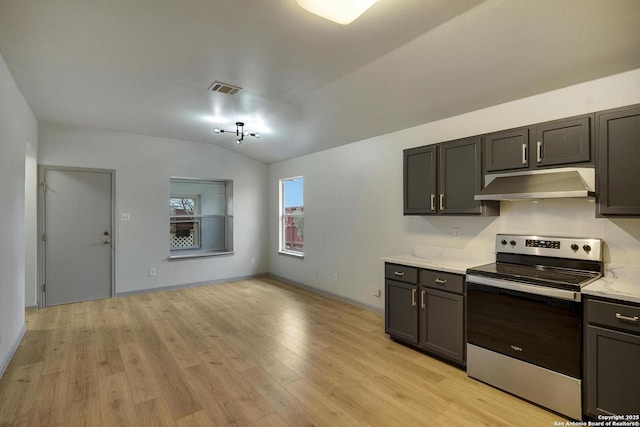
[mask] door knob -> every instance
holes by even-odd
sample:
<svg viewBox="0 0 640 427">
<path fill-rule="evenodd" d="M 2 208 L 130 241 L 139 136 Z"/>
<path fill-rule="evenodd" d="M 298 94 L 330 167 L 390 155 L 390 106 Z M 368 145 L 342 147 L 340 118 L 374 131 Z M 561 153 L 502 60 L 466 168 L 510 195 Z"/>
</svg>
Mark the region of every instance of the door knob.
<svg viewBox="0 0 640 427">
<path fill-rule="evenodd" d="M 107 245 L 111 242 L 110 241 L 106 239 L 102 242 L 106 245 Z"/>
</svg>

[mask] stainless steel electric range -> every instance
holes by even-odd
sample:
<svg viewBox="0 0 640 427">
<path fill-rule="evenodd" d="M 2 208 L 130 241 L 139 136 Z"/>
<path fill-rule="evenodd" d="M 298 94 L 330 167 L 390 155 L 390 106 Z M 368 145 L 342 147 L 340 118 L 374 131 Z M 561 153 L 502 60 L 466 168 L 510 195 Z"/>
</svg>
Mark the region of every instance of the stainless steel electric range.
<svg viewBox="0 0 640 427">
<path fill-rule="evenodd" d="M 582 419 L 581 389 L 582 375 L 582 319 L 581 288 L 602 276 L 602 241 L 597 239 L 498 234 L 495 239 L 496 262 L 468 269 L 466 277 L 467 287 L 467 372 L 470 376 L 574 419 Z"/>
</svg>

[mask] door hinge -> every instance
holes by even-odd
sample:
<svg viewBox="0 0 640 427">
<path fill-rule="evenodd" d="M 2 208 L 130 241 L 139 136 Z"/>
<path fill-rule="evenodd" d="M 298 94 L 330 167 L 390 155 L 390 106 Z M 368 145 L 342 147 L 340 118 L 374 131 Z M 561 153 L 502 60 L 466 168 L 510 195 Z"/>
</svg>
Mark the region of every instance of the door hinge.
<svg viewBox="0 0 640 427">
<path fill-rule="evenodd" d="M 47 186 L 46 182 L 42 182 L 41 185 L 42 191 L 45 192 L 47 191 Z"/>
<path fill-rule="evenodd" d="M 46 292 L 46 284 L 43 284 L 42 287 L 42 292 Z"/>
<path fill-rule="evenodd" d="M 47 238 L 46 233 L 43 233 L 41 237 L 42 241 L 45 242 L 47 241 Z"/>
</svg>

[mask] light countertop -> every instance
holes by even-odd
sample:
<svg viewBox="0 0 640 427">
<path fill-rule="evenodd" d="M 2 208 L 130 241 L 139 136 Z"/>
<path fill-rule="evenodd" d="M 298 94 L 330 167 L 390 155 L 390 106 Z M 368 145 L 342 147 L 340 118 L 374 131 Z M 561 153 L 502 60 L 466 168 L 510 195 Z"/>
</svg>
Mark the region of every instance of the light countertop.
<svg viewBox="0 0 640 427">
<path fill-rule="evenodd" d="M 382 261 L 421 268 L 431 269 L 445 272 L 464 275 L 468 268 L 493 262 L 495 261 L 495 255 L 490 253 L 480 254 L 471 254 L 467 251 L 423 246 L 414 248 L 414 253 L 383 257 Z M 640 303 L 640 266 L 605 265 L 605 276 L 581 289 L 582 294 L 610 298 L 625 302 Z"/>
<path fill-rule="evenodd" d="M 582 288 L 582 294 L 610 298 L 628 302 L 640 303 L 640 266 L 615 266 L 607 265 L 605 268 L 605 275 L 600 279 Z"/>
<path fill-rule="evenodd" d="M 436 270 L 451 273 L 465 275 L 468 268 L 489 263 L 495 261 L 495 255 L 491 253 L 477 254 L 471 254 L 467 251 L 454 249 L 423 246 L 414 248 L 414 253 L 385 257 L 382 258 L 383 261 L 393 263 L 416 267 Z"/>
</svg>

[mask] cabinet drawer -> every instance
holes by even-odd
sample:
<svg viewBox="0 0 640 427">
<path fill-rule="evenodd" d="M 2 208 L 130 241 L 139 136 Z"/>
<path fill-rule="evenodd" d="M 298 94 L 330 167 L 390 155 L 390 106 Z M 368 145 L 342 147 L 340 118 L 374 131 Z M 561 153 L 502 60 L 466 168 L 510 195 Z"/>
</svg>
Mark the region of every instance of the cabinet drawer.
<svg viewBox="0 0 640 427">
<path fill-rule="evenodd" d="M 640 307 L 630 306 L 628 305 L 594 300 L 588 300 L 588 323 L 612 327 L 618 329 L 638 333 L 640 333 Z"/>
<path fill-rule="evenodd" d="M 455 274 L 429 270 L 420 270 L 420 284 L 432 288 L 463 294 L 464 286 L 464 276 Z"/>
<path fill-rule="evenodd" d="M 391 279 L 408 283 L 417 284 L 418 282 L 418 268 L 412 267 L 397 264 L 385 263 L 385 277 Z"/>
</svg>

